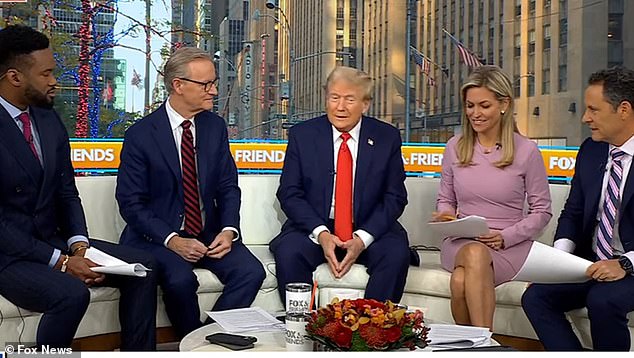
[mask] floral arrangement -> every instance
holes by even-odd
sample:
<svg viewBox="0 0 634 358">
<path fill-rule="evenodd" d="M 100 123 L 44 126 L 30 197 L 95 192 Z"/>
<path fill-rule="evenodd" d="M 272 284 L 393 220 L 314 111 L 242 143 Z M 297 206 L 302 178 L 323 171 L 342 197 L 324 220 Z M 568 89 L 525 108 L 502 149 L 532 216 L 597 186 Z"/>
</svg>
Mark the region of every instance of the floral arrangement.
<svg viewBox="0 0 634 358">
<path fill-rule="evenodd" d="M 328 350 L 364 351 L 381 350 L 395 350 L 403 347 L 412 350 L 417 347 L 422 348 L 427 345 L 427 336 L 428 328 L 424 326 L 423 313 L 419 310 L 410 312 L 388 300 L 384 303 L 371 299 L 339 300 L 335 298 L 332 303 L 311 313 L 306 328 L 306 337 L 322 344 Z"/>
</svg>

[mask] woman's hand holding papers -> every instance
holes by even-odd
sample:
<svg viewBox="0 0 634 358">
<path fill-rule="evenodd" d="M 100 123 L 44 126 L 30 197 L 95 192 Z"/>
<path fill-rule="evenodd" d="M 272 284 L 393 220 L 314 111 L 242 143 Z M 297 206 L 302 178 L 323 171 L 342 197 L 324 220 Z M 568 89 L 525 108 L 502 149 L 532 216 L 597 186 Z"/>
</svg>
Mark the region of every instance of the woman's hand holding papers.
<svg viewBox="0 0 634 358">
<path fill-rule="evenodd" d="M 494 250 L 499 250 L 504 249 L 504 242 L 500 230 L 490 230 L 489 234 L 482 235 L 476 238 L 479 241 L 483 243 L 489 247 Z"/>
<path fill-rule="evenodd" d="M 453 212 L 444 211 L 442 212 L 433 212 L 432 215 L 431 222 L 437 222 L 452 221 L 457 219 L 456 214 L 455 216 Z"/>
</svg>

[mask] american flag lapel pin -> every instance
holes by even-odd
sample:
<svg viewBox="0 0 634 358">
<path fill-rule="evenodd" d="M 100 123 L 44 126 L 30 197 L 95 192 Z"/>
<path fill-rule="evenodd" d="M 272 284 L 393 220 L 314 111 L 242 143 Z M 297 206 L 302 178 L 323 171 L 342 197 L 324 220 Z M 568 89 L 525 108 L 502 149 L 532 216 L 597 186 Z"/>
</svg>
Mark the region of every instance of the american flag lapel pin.
<svg viewBox="0 0 634 358">
<path fill-rule="evenodd" d="M 373 146 L 374 144 L 374 142 L 370 137 L 367 141 L 368 145 Z"/>
</svg>

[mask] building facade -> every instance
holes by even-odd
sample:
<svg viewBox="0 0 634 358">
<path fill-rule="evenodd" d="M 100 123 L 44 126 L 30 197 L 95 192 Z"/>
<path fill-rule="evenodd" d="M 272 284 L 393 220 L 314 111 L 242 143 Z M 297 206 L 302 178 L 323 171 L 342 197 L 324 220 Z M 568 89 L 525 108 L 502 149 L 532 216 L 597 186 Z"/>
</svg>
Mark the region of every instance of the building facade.
<svg viewBox="0 0 634 358">
<path fill-rule="evenodd" d="M 516 120 L 521 133 L 535 140 L 542 145 L 579 145 L 590 133 L 580 121 L 584 111 L 583 95 L 588 76 L 594 71 L 616 65 L 634 68 L 634 38 L 627 36 L 634 25 L 622 20 L 634 15 L 634 3 L 621 0 L 596 1 L 582 0 L 518 0 L 510 1 L 494 0 L 484 1 L 462 0 L 422 0 L 412 2 L 416 25 L 416 35 L 412 40 L 418 50 L 433 61 L 431 75 L 435 80 L 435 85 L 430 85 L 428 78 L 413 66 L 412 111 L 412 140 L 443 142 L 459 130 L 461 111 L 460 87 L 471 69 L 462 62 L 455 45 L 444 31 L 450 33 L 485 63 L 499 65 L 511 77 L 514 87 Z"/>
</svg>

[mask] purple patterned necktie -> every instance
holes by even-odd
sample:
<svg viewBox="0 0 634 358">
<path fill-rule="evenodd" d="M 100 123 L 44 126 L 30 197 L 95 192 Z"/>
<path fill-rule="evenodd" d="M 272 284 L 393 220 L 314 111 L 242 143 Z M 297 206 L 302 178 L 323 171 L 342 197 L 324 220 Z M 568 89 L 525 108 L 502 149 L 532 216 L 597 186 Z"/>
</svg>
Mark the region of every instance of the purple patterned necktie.
<svg viewBox="0 0 634 358">
<path fill-rule="evenodd" d="M 599 225 L 599 229 L 597 233 L 597 248 L 596 252 L 599 260 L 613 259 L 613 249 L 612 244 L 613 232 L 617 215 L 618 209 L 620 205 L 620 186 L 623 174 L 622 160 L 625 153 L 617 148 L 613 148 L 610 152 L 612 159 L 612 165 L 609 173 L 608 184 L 605 193 L 605 197 L 603 207 L 603 212 L 600 218 Z"/>
</svg>

